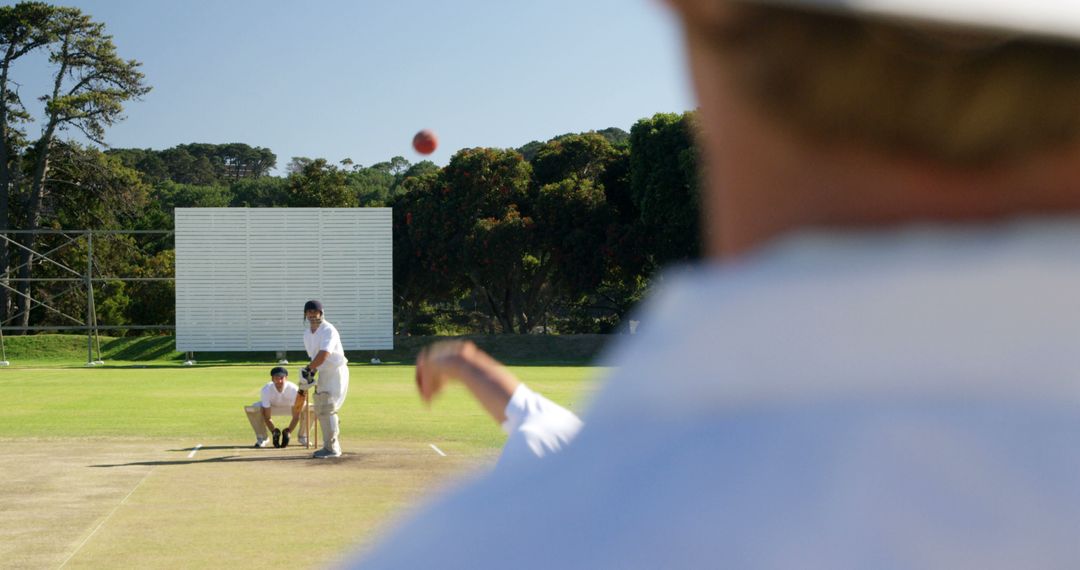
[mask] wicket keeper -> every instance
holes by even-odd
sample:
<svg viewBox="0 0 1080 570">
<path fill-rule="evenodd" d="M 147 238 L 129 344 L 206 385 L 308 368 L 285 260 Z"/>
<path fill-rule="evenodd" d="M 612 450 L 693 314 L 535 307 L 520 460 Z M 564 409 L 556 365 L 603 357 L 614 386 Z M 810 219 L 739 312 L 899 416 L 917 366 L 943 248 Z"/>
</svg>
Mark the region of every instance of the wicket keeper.
<svg viewBox="0 0 1080 570">
<path fill-rule="evenodd" d="M 287 447 L 290 441 L 290 436 L 299 423 L 301 427 L 298 442 L 302 445 L 307 445 L 308 426 L 300 421 L 300 413 L 306 400 L 305 393 L 299 390 L 297 385 L 287 380 L 288 372 L 286 368 L 279 366 L 270 371 L 271 381 L 266 383 L 261 390 L 259 401 L 245 407 L 245 411 L 257 437 L 255 448 L 265 448 L 270 441 L 268 434 L 272 434 L 272 443 L 275 448 Z M 289 426 L 283 430 L 276 427 L 272 418 L 274 412 L 292 414 Z"/>
</svg>

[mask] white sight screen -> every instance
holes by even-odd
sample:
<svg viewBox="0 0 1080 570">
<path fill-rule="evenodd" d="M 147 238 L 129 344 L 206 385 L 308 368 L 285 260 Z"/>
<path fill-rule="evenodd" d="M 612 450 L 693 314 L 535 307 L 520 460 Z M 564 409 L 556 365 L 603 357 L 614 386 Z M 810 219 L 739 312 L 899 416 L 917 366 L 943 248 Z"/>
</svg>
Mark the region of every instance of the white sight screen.
<svg viewBox="0 0 1080 570">
<path fill-rule="evenodd" d="M 327 320 L 338 328 L 345 350 L 388 350 L 393 348 L 392 295 L 392 221 L 390 208 L 176 208 L 175 215 L 176 275 L 176 350 L 181 351 L 303 351 L 303 303 L 312 298 L 323 302 Z"/>
</svg>

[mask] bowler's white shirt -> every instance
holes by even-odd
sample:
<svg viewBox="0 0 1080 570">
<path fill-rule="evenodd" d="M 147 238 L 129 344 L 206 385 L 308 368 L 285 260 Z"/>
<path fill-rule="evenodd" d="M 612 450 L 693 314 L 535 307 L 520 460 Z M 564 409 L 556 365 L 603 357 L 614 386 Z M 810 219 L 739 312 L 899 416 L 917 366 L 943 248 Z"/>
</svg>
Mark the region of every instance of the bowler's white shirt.
<svg viewBox="0 0 1080 570">
<path fill-rule="evenodd" d="M 1080 220 L 1036 220 L 962 229 L 926 227 L 876 233 L 808 234 L 789 238 L 744 259 L 667 278 L 661 292 L 646 304 L 640 331 L 609 354 L 616 367 L 595 400 L 575 441 L 558 455 L 496 470 L 424 510 L 375 551 L 365 567 L 376 568 L 830 568 L 1080 568 Z"/>
<path fill-rule="evenodd" d="M 499 459 L 498 467 L 521 462 L 527 462 L 559 452 L 572 441 L 583 425 L 581 420 L 573 413 L 528 388 L 525 384 L 521 383 L 515 390 L 505 409 L 506 420 L 500 426 L 509 435 Z"/>
<path fill-rule="evenodd" d="M 323 365 L 328 368 L 341 366 L 347 363 L 339 333 L 335 327 L 324 319 L 314 333 L 309 326 L 305 327 L 303 339 L 306 351 L 310 359 L 314 359 L 320 351 L 327 351 L 329 354 Z"/>
</svg>

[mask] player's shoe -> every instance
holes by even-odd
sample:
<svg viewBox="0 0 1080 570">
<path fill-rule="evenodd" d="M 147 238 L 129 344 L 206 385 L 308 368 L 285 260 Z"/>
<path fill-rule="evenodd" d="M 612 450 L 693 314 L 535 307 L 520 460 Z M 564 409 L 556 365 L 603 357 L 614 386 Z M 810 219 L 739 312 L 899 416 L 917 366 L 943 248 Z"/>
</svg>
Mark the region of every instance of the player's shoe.
<svg viewBox="0 0 1080 570">
<path fill-rule="evenodd" d="M 315 452 L 312 457 L 318 459 L 335 458 L 341 456 L 341 451 L 332 449 L 325 448 L 321 448 Z"/>
<path fill-rule="evenodd" d="M 298 445 L 305 446 L 305 448 L 308 444 L 308 440 L 307 436 L 302 435 L 298 437 Z"/>
<path fill-rule="evenodd" d="M 264 448 L 268 445 L 269 441 L 267 439 L 257 438 L 257 440 L 253 447 L 256 448 Z"/>
</svg>

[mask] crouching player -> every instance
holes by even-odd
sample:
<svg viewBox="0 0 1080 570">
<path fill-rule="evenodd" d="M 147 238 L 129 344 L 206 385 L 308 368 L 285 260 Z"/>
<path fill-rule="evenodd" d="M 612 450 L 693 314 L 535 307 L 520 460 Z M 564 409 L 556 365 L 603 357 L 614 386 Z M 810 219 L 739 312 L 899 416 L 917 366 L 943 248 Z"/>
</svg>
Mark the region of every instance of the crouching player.
<svg viewBox="0 0 1080 570">
<path fill-rule="evenodd" d="M 270 370 L 271 380 L 261 389 L 260 400 L 244 409 L 257 437 L 255 448 L 265 448 L 270 440 L 267 434 L 272 434 L 272 443 L 275 448 L 288 446 L 291 435 L 299 423 L 300 429 L 298 444 L 307 446 L 308 430 L 307 422 L 301 422 L 301 411 L 306 400 L 305 392 L 300 390 L 297 385 L 287 380 L 288 372 L 286 368 L 279 366 Z M 276 415 L 291 414 L 291 420 L 288 427 L 282 430 L 275 426 L 272 417 Z"/>
</svg>

